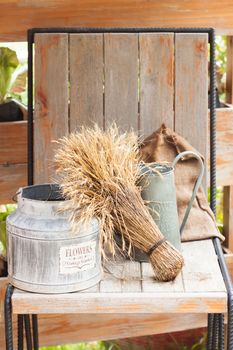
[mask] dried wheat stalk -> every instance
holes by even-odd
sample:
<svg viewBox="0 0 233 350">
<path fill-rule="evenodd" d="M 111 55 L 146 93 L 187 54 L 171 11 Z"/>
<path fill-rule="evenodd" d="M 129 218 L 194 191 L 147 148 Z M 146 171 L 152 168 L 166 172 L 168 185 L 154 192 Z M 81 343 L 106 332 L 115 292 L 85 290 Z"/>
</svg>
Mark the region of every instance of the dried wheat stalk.
<svg viewBox="0 0 233 350">
<path fill-rule="evenodd" d="M 114 230 L 121 232 L 123 240 L 123 251 L 125 248 L 125 240 L 129 241 L 129 251 L 132 245 L 147 253 L 150 251 L 150 258 L 155 274 L 156 279 L 163 281 L 173 280 L 177 275 L 183 266 L 183 259 L 180 253 L 167 241 L 162 241 L 164 237 L 154 222 L 140 195 L 140 188 L 136 185 L 140 176 L 138 143 L 137 134 L 130 132 L 121 134 L 116 126 L 112 126 L 105 132 L 96 126 L 91 129 L 83 127 L 80 132 L 73 133 L 59 141 L 60 147 L 55 157 L 61 187 L 65 198 L 69 199 L 66 203 L 66 208 L 70 213 L 70 219 L 74 230 L 79 222 L 86 222 L 94 216 L 99 218 L 101 225 L 101 239 L 102 247 L 107 243 L 114 255 L 115 253 Z M 151 248 L 158 242 L 161 244 L 155 249 Z"/>
</svg>

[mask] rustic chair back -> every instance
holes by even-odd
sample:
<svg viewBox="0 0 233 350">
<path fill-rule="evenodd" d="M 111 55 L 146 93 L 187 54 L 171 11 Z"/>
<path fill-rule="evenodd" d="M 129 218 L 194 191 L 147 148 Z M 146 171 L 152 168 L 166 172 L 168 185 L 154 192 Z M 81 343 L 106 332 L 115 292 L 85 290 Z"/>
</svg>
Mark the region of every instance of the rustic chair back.
<svg viewBox="0 0 233 350">
<path fill-rule="evenodd" d="M 208 33 L 97 33 L 91 34 L 43 33 L 35 35 L 35 103 L 34 126 L 34 183 L 41 183 L 50 181 L 54 177 L 53 158 L 56 144 L 51 142 L 74 130 L 81 125 L 91 125 L 95 122 L 104 127 L 115 121 L 124 130 L 132 128 L 138 131 L 140 135 L 147 136 L 160 126 L 162 122 L 187 138 L 194 147 L 207 158 L 208 73 Z"/>
</svg>

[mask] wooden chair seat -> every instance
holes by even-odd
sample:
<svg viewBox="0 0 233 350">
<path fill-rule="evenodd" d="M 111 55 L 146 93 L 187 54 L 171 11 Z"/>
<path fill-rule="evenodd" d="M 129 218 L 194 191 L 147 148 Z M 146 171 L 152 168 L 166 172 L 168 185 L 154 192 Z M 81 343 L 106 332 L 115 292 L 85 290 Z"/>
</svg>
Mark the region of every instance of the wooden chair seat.
<svg viewBox="0 0 233 350">
<path fill-rule="evenodd" d="M 182 243 L 182 251 L 185 261 L 185 265 L 181 274 L 172 282 L 163 283 L 155 281 L 153 272 L 150 263 L 142 263 L 126 260 L 127 261 L 113 262 L 109 261 L 106 265 L 104 275 L 102 281 L 96 286 L 80 292 L 64 294 L 38 294 L 26 292 L 15 289 L 12 299 L 13 313 L 20 314 L 47 314 L 61 313 L 98 314 L 127 314 L 188 313 L 223 313 L 227 311 L 227 293 L 218 262 L 212 240 L 202 240 L 204 241 Z"/>
</svg>

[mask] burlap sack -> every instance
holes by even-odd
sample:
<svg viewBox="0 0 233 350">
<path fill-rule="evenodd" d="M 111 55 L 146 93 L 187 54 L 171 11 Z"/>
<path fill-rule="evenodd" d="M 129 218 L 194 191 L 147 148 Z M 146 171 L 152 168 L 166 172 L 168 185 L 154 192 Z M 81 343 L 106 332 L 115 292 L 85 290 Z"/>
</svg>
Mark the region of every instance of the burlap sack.
<svg viewBox="0 0 233 350">
<path fill-rule="evenodd" d="M 141 146 L 141 156 L 144 161 L 148 163 L 153 162 L 160 162 L 165 161 L 172 162 L 178 153 L 189 150 L 198 153 L 185 139 L 167 127 L 163 124 L 158 130 L 144 140 Z M 191 210 L 189 216 L 182 234 L 182 241 L 188 241 L 204 239 L 216 236 L 223 240 L 225 239 L 220 233 L 217 228 L 214 216 L 208 204 L 203 188 L 200 188 Z M 197 159 L 190 156 L 189 157 L 179 161 L 175 169 L 175 178 L 177 201 L 179 220 L 181 224 L 187 206 L 192 194 L 193 188 L 199 173 L 199 167 Z"/>
</svg>

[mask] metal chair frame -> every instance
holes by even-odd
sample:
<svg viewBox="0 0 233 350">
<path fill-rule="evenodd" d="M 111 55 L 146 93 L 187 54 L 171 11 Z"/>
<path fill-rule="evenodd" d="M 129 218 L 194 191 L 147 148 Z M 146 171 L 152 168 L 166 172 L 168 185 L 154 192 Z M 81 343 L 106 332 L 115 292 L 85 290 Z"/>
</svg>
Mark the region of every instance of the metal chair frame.
<svg viewBox="0 0 233 350">
<path fill-rule="evenodd" d="M 35 28 L 28 31 L 28 185 L 33 185 L 33 47 L 35 34 L 40 33 L 127 33 L 160 32 L 183 33 L 207 33 L 210 47 L 210 206 L 214 213 L 216 212 L 216 109 L 216 80 L 215 57 L 215 34 L 214 29 L 210 28 L 106 28 Z M 233 350 L 233 294 L 231 277 L 227 268 L 219 238 L 213 238 L 213 242 L 228 295 L 228 317 L 227 350 Z M 26 338 L 27 350 L 39 350 L 38 333 L 38 324 L 37 315 L 18 315 L 18 350 L 23 350 L 24 344 L 24 329 Z M 207 350 L 224 350 L 224 314 L 208 314 L 208 327 Z M 13 350 L 12 312 L 11 300 L 14 288 L 13 286 L 9 284 L 6 291 L 5 300 L 5 328 L 6 350 Z"/>
</svg>

